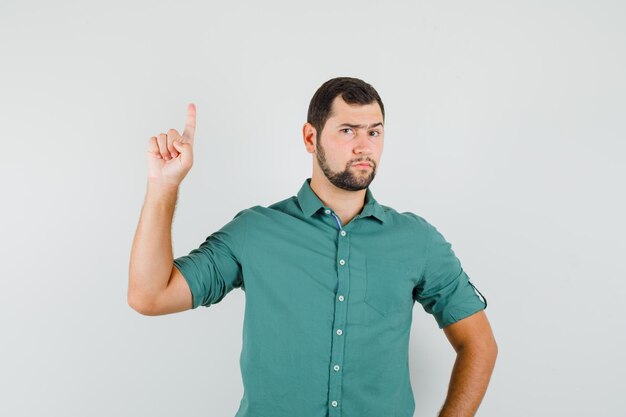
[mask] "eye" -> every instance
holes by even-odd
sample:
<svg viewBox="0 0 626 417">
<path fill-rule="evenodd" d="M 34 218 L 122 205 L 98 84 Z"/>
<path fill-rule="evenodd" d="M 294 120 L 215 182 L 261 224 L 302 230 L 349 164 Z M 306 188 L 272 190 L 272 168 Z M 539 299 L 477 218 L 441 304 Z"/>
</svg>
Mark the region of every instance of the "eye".
<svg viewBox="0 0 626 417">
<path fill-rule="evenodd" d="M 371 136 L 380 136 L 381 132 L 377 131 L 371 131 L 370 134 L 374 133 L 375 134 Z"/>
<path fill-rule="evenodd" d="M 339 131 L 345 132 L 346 131 L 350 131 L 353 129 L 349 128 L 344 128 Z"/>
</svg>

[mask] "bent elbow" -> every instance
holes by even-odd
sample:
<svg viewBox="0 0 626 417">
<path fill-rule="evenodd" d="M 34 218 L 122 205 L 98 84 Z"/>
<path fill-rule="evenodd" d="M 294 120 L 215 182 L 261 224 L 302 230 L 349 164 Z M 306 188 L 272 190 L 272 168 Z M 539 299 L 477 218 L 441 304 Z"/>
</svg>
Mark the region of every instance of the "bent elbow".
<svg viewBox="0 0 626 417">
<path fill-rule="evenodd" d="M 142 299 L 135 297 L 131 297 L 130 294 L 127 298 L 127 302 L 130 307 L 135 311 L 145 316 L 155 316 L 153 308 L 151 308 L 151 304 Z"/>
</svg>

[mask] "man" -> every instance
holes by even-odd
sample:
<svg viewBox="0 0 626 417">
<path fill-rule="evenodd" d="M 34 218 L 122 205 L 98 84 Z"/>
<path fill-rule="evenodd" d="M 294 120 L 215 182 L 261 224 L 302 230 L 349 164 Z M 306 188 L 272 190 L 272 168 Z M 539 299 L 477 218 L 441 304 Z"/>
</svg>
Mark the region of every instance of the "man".
<svg viewBox="0 0 626 417">
<path fill-rule="evenodd" d="M 256 206 L 240 211 L 233 219 L 187 255 L 173 260 L 171 244 L 171 225 L 178 187 L 191 167 L 196 120 L 196 107 L 190 103 L 185 129 L 182 135 L 173 129 L 150 139 L 148 154 L 148 188 L 131 254 L 127 302 L 141 314 L 160 315 L 215 304 L 234 288 L 241 288 L 247 294 L 241 360 L 244 393 L 236 417 L 368 417 L 412 417 L 415 408 L 408 365 L 408 346 L 414 301 L 419 302 L 436 320 L 457 353 L 447 396 L 439 417 L 474 416 L 486 390 L 497 356 L 497 346 L 484 310 L 487 302 L 470 282 L 454 253 L 439 231 L 420 216 L 409 212 L 401 213 L 378 203 L 369 189 L 381 160 L 384 136 L 384 106 L 374 87 L 357 78 L 341 77 L 326 81 L 312 97 L 303 131 L 304 146 L 313 157 L 313 175 L 305 180 L 297 195 L 265 207 Z"/>
</svg>

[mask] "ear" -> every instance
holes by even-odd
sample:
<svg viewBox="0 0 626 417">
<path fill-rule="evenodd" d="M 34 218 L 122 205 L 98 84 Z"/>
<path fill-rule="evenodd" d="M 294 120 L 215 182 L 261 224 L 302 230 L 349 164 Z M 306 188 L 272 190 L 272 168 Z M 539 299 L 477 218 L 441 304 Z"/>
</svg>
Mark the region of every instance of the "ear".
<svg viewBox="0 0 626 417">
<path fill-rule="evenodd" d="M 313 154 L 316 150 L 316 137 L 317 133 L 315 127 L 311 124 L 307 122 L 304 125 L 302 130 L 304 143 L 306 148 L 307 152 Z"/>
</svg>

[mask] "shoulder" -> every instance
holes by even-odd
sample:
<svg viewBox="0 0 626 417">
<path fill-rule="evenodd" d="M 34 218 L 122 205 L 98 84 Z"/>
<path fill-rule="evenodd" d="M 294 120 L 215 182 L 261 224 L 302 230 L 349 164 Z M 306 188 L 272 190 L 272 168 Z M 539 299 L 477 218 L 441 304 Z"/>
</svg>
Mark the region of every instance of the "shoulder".
<svg viewBox="0 0 626 417">
<path fill-rule="evenodd" d="M 391 219 L 393 224 L 402 227 L 406 227 L 416 231 L 430 233 L 433 228 L 433 226 L 423 217 L 410 211 L 400 212 L 388 206 L 381 205 L 388 219 Z"/>
<path fill-rule="evenodd" d="M 252 224 L 267 221 L 271 221 L 280 218 L 285 214 L 296 214 L 298 209 L 296 196 L 293 196 L 266 206 L 260 205 L 255 205 L 247 208 L 239 212 L 235 217 L 241 216 L 246 218 L 246 223 Z"/>
<path fill-rule="evenodd" d="M 264 206 L 256 205 L 244 209 L 240 211 L 234 216 L 233 221 L 238 221 L 242 223 L 250 223 L 251 219 L 253 219 L 263 214 L 264 211 L 267 210 Z"/>
</svg>

